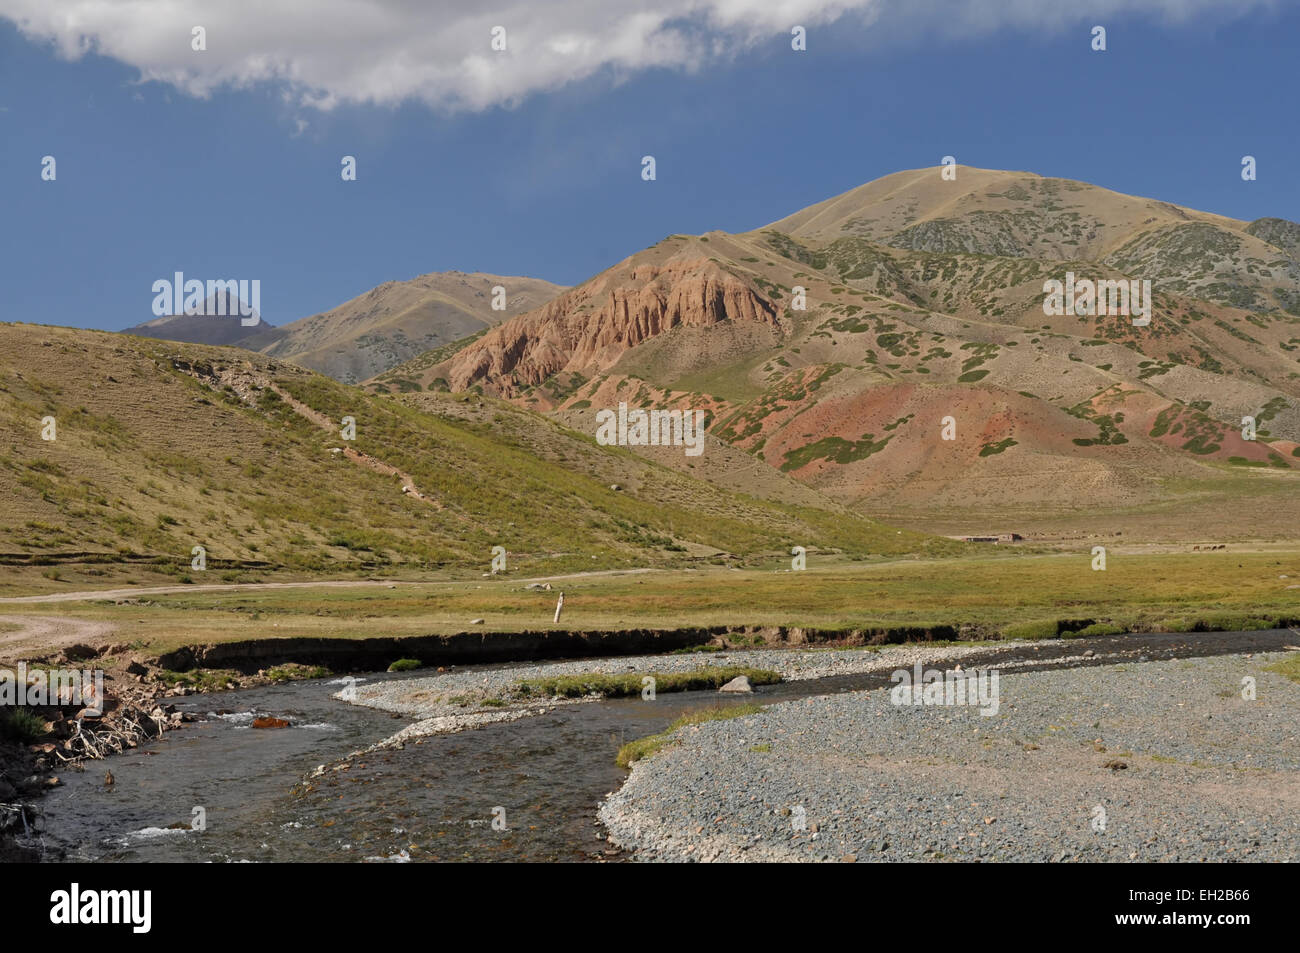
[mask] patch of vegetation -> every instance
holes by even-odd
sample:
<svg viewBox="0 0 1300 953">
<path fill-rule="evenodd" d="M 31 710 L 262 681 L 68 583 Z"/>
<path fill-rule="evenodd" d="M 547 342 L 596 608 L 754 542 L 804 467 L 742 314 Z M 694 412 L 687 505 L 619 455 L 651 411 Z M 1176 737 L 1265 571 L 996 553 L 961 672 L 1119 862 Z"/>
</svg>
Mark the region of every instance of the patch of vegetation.
<svg viewBox="0 0 1300 953">
<path fill-rule="evenodd" d="M 0 714 L 0 737 L 6 740 L 23 744 L 33 744 L 46 734 L 45 720 L 26 707 L 15 707 Z"/>
<path fill-rule="evenodd" d="M 971 352 L 969 357 L 963 360 L 962 369 L 963 373 L 958 378 L 958 382 L 969 383 L 977 382 L 988 374 L 987 370 L 976 370 L 983 364 L 997 356 L 999 349 L 997 344 L 969 342 L 961 345 L 961 350 Z"/>
<path fill-rule="evenodd" d="M 979 457 L 985 457 L 1001 453 L 1010 447 L 1015 445 L 1019 442 L 1011 438 L 1007 438 L 997 443 L 985 443 L 979 452 Z"/>
<path fill-rule="evenodd" d="M 169 687 L 186 687 L 202 692 L 214 692 L 224 690 L 226 685 L 239 676 L 234 670 L 216 670 L 196 669 L 186 672 L 176 672 L 164 670 L 159 673 L 159 679 Z"/>
<path fill-rule="evenodd" d="M 1001 638 L 1005 640 L 1039 640 L 1072 637 L 1076 636 L 1094 626 L 1099 625 L 1095 619 L 1045 619 L 1012 624 L 1004 627 L 1001 631 Z M 1116 634 L 1097 631 L 1087 634 Z"/>
<path fill-rule="evenodd" d="M 1279 674 L 1295 682 L 1300 682 L 1300 653 L 1294 653 L 1275 663 L 1265 667 L 1265 671 Z"/>
<path fill-rule="evenodd" d="M 267 670 L 267 677 L 276 682 L 284 682 L 296 680 L 324 678 L 333 674 L 329 669 L 319 666 L 310 666 L 293 663 L 275 667 Z"/>
<path fill-rule="evenodd" d="M 893 421 L 883 427 L 886 432 L 891 432 L 913 419 L 915 415 L 912 413 Z"/>
<path fill-rule="evenodd" d="M 1099 413 L 1093 403 L 1108 392 L 1102 391 L 1091 399 L 1066 409 L 1067 413 L 1095 424 L 1099 430 L 1098 436 L 1094 438 L 1074 438 L 1072 442 L 1079 446 L 1098 446 L 1119 445 L 1127 443 L 1128 439 L 1119 429 L 1119 424 L 1124 421 L 1123 411 L 1117 411 L 1112 415 Z M 1122 392 L 1116 392 L 1114 396 L 1120 396 Z"/>
<path fill-rule="evenodd" d="M 1102 622 L 1098 622 L 1085 626 L 1079 630 L 1061 632 L 1060 637 L 1064 639 L 1120 635 L 1124 634 L 1129 630 L 1124 627 Z"/>
<path fill-rule="evenodd" d="M 1042 620 L 1036 621 L 1017 623 L 1004 627 L 1001 633 L 1002 638 L 1008 640 L 1039 640 L 1057 638 L 1059 630 L 1057 620 Z"/>
<path fill-rule="evenodd" d="M 416 659 L 405 658 L 396 660 L 388 666 L 387 672 L 402 672 L 409 671 L 421 668 L 423 663 Z"/>
<path fill-rule="evenodd" d="M 1211 442 L 1214 438 L 1206 435 L 1197 435 L 1183 444 L 1181 448 L 1197 455 L 1210 455 L 1222 449 L 1219 444 Z"/>
<path fill-rule="evenodd" d="M 873 434 L 865 434 L 859 441 L 850 441 L 835 436 L 823 438 L 815 442 L 785 453 L 780 469 L 784 472 L 796 470 L 815 460 L 822 459 L 839 464 L 845 464 L 864 459 L 885 448 L 893 436 L 877 441 Z"/>
<path fill-rule="evenodd" d="M 1288 408 L 1289 404 L 1287 398 L 1278 396 L 1269 400 L 1256 415 L 1257 437 L 1267 437 L 1272 436 L 1263 424 L 1272 419 L 1280 412 Z"/>
<path fill-rule="evenodd" d="M 1144 361 L 1139 363 L 1139 379 L 1144 380 L 1154 376 L 1159 376 L 1167 373 L 1179 365 L 1173 362 L 1149 361 Z"/>
<path fill-rule="evenodd" d="M 746 676 L 752 685 L 765 685 L 780 682 L 782 677 L 776 671 L 737 666 L 701 668 L 686 672 L 662 673 L 651 672 L 610 674 L 596 673 L 547 677 L 521 680 L 515 687 L 515 693 L 523 696 L 564 697 L 581 697 L 593 694 L 605 697 L 629 697 L 642 694 L 644 678 L 653 678 L 655 692 L 670 692 L 715 689 L 742 675 Z"/>
<path fill-rule="evenodd" d="M 1214 612 L 1185 617 L 1165 618 L 1156 623 L 1155 630 L 1180 633 L 1191 632 L 1259 631 L 1281 628 L 1289 620 L 1280 618 L 1263 618 L 1253 614 L 1226 612 Z"/>
<path fill-rule="evenodd" d="M 616 757 L 616 763 L 621 767 L 627 769 L 634 762 L 651 756 L 672 742 L 674 733 L 683 728 L 704 723 L 752 715 L 763 711 L 763 706 L 751 703 L 726 706 L 716 706 L 687 713 L 672 722 L 666 730 L 660 733 L 626 743 L 620 748 Z"/>
</svg>

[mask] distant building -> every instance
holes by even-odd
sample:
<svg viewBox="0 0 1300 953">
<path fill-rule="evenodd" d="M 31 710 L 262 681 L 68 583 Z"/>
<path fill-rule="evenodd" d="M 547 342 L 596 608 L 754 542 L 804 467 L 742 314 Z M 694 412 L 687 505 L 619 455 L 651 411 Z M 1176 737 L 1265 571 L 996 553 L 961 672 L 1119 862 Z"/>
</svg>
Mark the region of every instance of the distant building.
<svg viewBox="0 0 1300 953">
<path fill-rule="evenodd" d="M 967 542 L 994 543 L 1010 543 L 1023 540 L 1023 537 L 1017 533 L 1003 533 L 1005 534 L 991 535 L 965 536 L 949 537 L 957 540 Z"/>
</svg>

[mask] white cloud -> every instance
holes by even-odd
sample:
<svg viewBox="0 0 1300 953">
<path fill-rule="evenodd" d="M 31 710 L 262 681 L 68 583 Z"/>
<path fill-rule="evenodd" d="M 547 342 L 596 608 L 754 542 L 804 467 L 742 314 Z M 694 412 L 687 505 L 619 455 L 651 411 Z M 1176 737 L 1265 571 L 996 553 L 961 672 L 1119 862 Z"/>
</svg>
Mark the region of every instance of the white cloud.
<svg viewBox="0 0 1300 953">
<path fill-rule="evenodd" d="M 815 50 L 816 28 L 839 22 L 855 30 L 888 16 L 930 33 L 984 32 L 1006 26 L 1045 30 L 1082 21 L 1076 0 L 654 0 L 652 13 L 644 0 L 395 0 L 142 0 L 0 0 L 0 16 L 13 20 L 28 38 L 53 43 L 62 57 L 77 58 L 93 52 L 137 67 L 143 80 L 158 80 L 201 98 L 222 87 L 245 87 L 264 82 L 282 83 L 298 104 L 326 111 L 341 103 L 394 104 L 412 99 L 440 109 L 478 111 L 599 74 L 615 79 L 654 67 L 693 71 L 721 62 L 803 25 Z M 1213 11 L 1232 16 L 1272 4 L 1271 0 L 1093 0 L 1087 19 L 1104 24 L 1107 14 L 1143 13 L 1178 23 Z M 498 54 L 490 49 L 491 29 L 499 25 L 506 28 L 508 51 Z M 207 51 L 191 50 L 191 29 L 205 27 Z"/>
</svg>

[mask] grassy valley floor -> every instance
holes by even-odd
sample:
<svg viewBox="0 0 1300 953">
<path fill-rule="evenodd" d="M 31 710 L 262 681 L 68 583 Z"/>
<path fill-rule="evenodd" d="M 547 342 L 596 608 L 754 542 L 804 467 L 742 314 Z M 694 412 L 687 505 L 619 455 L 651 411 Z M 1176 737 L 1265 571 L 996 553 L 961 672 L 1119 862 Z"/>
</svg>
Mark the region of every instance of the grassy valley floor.
<svg viewBox="0 0 1300 953">
<path fill-rule="evenodd" d="M 277 639 L 361 639 L 451 635 L 464 632 L 511 633 L 725 627 L 737 633 L 732 642 L 801 641 L 801 630 L 841 630 L 846 641 L 900 641 L 909 638 L 1042 638 L 1077 632 L 1097 633 L 1096 625 L 1139 631 L 1237 630 L 1295 624 L 1300 618 L 1300 551 L 1289 549 L 1163 553 L 1109 549 L 1105 571 L 1094 571 L 1092 551 L 1045 553 L 991 548 L 985 554 L 957 559 L 854 561 L 809 555 L 808 569 L 796 572 L 774 557 L 769 568 L 629 571 L 553 576 L 514 575 L 455 579 L 400 578 L 328 580 L 251 575 L 242 583 L 206 582 L 200 573 L 191 585 L 171 582 L 162 589 L 117 583 L 110 591 L 30 575 L 31 587 L 11 586 L 0 602 L 0 654 L 10 660 L 46 654 L 71 640 L 113 645 L 139 656 L 156 656 L 184 646 Z M 563 618 L 552 621 L 558 592 L 566 594 Z"/>
</svg>

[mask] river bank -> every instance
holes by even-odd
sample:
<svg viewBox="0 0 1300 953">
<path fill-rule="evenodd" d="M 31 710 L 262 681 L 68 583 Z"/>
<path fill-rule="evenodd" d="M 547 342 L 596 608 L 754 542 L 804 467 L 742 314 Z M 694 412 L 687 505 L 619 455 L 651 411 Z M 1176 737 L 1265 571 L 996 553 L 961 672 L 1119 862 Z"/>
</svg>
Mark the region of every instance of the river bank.
<svg viewBox="0 0 1300 953">
<path fill-rule="evenodd" d="M 1016 706 L 1008 687 L 1016 672 L 1087 671 L 1109 692 L 1123 692 L 1130 667 L 1156 661 L 1280 651 L 1300 640 L 1290 631 L 1096 637 L 993 644 L 730 650 L 637 657 L 525 663 L 299 680 L 207 694 L 180 687 L 158 701 L 174 706 L 186 731 L 142 744 L 84 771 L 68 771 L 39 803 L 47 821 L 40 842 L 47 858 L 164 861 L 300 860 L 599 860 L 625 857 L 622 821 L 614 817 L 608 829 L 597 816 L 597 804 L 628 779 L 614 761 L 624 743 L 662 732 L 672 721 L 707 707 L 755 702 L 776 711 L 889 687 L 891 671 L 912 666 L 1001 670 L 1004 700 Z M 642 676 L 741 666 L 778 672 L 783 680 L 737 696 L 710 691 L 658 692 L 653 703 L 637 694 L 624 698 L 516 696 L 514 688 L 527 679 Z M 797 751 L 818 755 L 817 734 L 838 739 L 837 713 L 826 711 L 791 737 L 796 753 L 787 758 L 774 740 L 755 740 L 741 755 L 798 762 Z M 190 811 L 204 806 L 208 827 L 203 833 L 190 829 Z M 956 734 L 953 745 L 978 748 L 983 739 Z M 510 819 L 503 831 L 490 826 L 498 806 Z M 1053 704 L 1068 714 L 1075 702 L 1059 694 Z M 632 779 L 667 755 L 668 751 L 637 767 Z M 254 730 L 263 717 L 282 730 Z M 810 824 L 821 824 L 811 805 L 803 804 Z M 724 757 L 717 773 L 732 770 Z M 103 783 L 108 770 L 117 783 Z"/>
<path fill-rule="evenodd" d="M 113 786 L 113 760 L 196 721 L 199 716 L 177 704 L 183 699 L 208 693 L 232 692 L 322 673 L 305 666 L 287 666 L 278 670 L 261 670 L 235 680 L 225 674 L 187 683 L 122 642 L 96 646 L 74 641 L 3 671 L 6 678 L 25 677 L 31 684 L 49 684 L 75 675 L 80 685 L 90 686 L 98 675 L 103 693 L 101 704 L 65 687 L 62 698 L 43 698 L 44 704 L 6 704 L 0 716 L 0 862 L 38 860 L 44 855 L 35 829 L 43 798 L 73 777 L 101 766 L 105 786 Z"/>
</svg>

